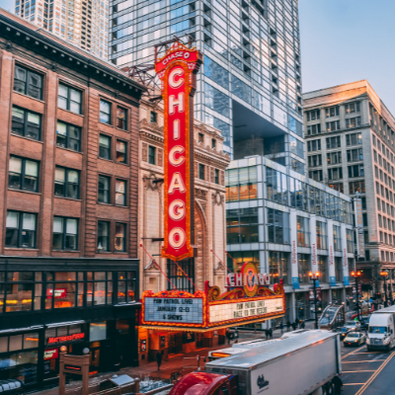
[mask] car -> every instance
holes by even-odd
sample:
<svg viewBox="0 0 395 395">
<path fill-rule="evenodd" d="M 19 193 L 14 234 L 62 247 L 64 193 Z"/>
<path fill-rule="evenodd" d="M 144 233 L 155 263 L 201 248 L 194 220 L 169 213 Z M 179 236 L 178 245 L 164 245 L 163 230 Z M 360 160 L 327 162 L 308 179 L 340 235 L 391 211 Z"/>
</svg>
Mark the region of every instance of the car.
<svg viewBox="0 0 395 395">
<path fill-rule="evenodd" d="M 341 329 L 340 327 L 340 336 L 341 340 L 345 340 L 344 339 L 347 335 L 347 334 L 353 330 L 354 329 L 350 329 L 346 327 L 342 327 Z"/>
<path fill-rule="evenodd" d="M 354 321 L 347 321 L 344 326 L 345 327 L 351 330 L 359 330 L 361 325 L 359 321 L 352 320 Z"/>
<path fill-rule="evenodd" d="M 343 344 L 346 346 L 359 346 L 365 343 L 366 343 L 366 337 L 363 333 L 359 332 L 358 332 L 353 331 L 349 332 L 345 338 L 344 337 Z"/>
<path fill-rule="evenodd" d="M 370 315 L 366 317 L 363 317 L 360 322 L 362 323 L 361 324 L 360 329 L 363 330 L 367 330 L 369 326 L 369 323 Z"/>
</svg>

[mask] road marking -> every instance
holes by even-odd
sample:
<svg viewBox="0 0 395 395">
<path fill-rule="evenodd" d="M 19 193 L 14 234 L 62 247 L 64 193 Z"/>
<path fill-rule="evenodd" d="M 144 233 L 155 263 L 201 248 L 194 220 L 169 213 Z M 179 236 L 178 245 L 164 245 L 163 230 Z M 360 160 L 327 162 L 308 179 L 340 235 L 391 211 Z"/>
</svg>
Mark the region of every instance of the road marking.
<svg viewBox="0 0 395 395">
<path fill-rule="evenodd" d="M 387 360 L 385 359 L 373 359 L 375 360 L 370 360 L 354 361 L 343 361 L 341 362 L 345 364 L 348 363 L 363 363 L 380 362 Z"/>
<path fill-rule="evenodd" d="M 349 385 L 363 385 L 366 383 L 343 383 L 344 386 Z"/>
<path fill-rule="evenodd" d="M 353 373 L 368 372 L 374 372 L 377 370 L 358 370 L 356 371 L 342 371 L 342 373 Z"/>
<path fill-rule="evenodd" d="M 342 359 L 348 357 L 348 356 L 356 353 L 360 351 L 361 350 L 363 349 L 357 349 L 353 351 L 343 356 L 342 355 Z"/>
<path fill-rule="evenodd" d="M 390 361 L 395 355 L 395 352 L 392 352 L 391 354 L 385 361 L 371 377 L 363 386 L 355 395 L 361 395 L 368 387 L 378 375 Z"/>
</svg>

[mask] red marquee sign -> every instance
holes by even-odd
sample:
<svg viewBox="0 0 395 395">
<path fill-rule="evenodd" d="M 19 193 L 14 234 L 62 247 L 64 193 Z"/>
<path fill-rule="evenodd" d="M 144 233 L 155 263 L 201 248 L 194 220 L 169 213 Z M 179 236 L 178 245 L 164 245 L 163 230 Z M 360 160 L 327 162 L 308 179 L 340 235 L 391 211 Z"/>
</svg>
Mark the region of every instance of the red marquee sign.
<svg viewBox="0 0 395 395">
<path fill-rule="evenodd" d="M 168 50 L 163 58 L 156 60 L 155 69 L 162 83 L 162 94 L 164 101 L 164 148 L 165 152 L 164 181 L 164 201 L 165 205 L 164 216 L 165 235 L 162 256 L 177 261 L 194 256 L 193 245 L 194 241 L 193 230 L 193 193 L 194 189 L 193 146 L 193 97 L 196 87 L 196 80 L 195 76 L 202 62 L 200 54 L 195 48 L 191 49 L 176 41 Z"/>
</svg>

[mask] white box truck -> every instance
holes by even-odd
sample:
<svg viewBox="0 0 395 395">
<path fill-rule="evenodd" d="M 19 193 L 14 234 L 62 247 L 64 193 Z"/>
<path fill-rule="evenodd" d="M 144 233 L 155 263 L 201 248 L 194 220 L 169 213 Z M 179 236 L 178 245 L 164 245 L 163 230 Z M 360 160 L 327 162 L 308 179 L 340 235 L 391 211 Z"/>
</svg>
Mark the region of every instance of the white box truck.
<svg viewBox="0 0 395 395">
<path fill-rule="evenodd" d="M 390 307 L 381 309 L 373 312 L 369 320 L 368 334 L 366 342 L 368 351 L 373 350 L 391 350 L 391 348 L 395 346 L 395 330 L 394 326 L 395 318 L 395 306 L 390 306 Z"/>
<path fill-rule="evenodd" d="M 197 394 L 202 395 L 307 395 L 325 395 L 333 393 L 332 379 L 337 373 L 341 374 L 341 367 L 340 342 L 338 334 L 322 330 L 314 330 L 260 347 L 260 346 L 229 357 L 221 358 L 207 363 L 204 372 L 194 372 L 185 376 L 175 384 L 169 395 Z"/>
</svg>

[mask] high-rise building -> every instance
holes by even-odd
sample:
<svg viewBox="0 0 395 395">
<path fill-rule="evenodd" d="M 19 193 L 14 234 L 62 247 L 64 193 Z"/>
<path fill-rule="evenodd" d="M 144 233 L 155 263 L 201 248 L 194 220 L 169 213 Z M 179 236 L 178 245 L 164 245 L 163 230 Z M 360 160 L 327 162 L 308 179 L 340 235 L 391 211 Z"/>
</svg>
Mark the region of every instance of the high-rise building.
<svg viewBox="0 0 395 395">
<path fill-rule="evenodd" d="M 368 284 L 372 285 L 375 290 L 380 290 L 378 283 L 380 269 L 393 267 L 395 260 L 395 169 L 394 165 L 395 147 L 395 120 L 393 116 L 367 81 L 364 80 L 310 92 L 304 94 L 305 124 L 305 136 L 307 143 L 307 157 L 309 176 L 328 185 L 334 189 L 354 197 L 359 195 L 362 200 L 362 210 L 363 242 L 365 250 L 364 257 L 359 252 L 360 258 L 356 265 L 363 270 L 367 285 L 366 291 L 370 290 Z"/>
<path fill-rule="evenodd" d="M 107 43 L 108 41 L 108 0 L 15 0 L 15 14 L 77 46 L 103 59 L 107 59 L 108 51 Z"/>
<path fill-rule="evenodd" d="M 194 0 L 126 0 L 112 2 L 110 9 L 110 34 L 109 59 L 119 67 L 154 63 L 154 45 L 188 32 L 196 41 L 196 46 L 204 55 L 204 64 L 198 76 L 198 88 L 195 97 L 195 118 L 220 129 L 225 139 L 224 148 L 235 159 L 242 158 L 247 155 L 264 155 L 283 165 L 290 166 L 298 172 L 304 174 L 305 170 L 302 116 L 298 8 L 296 0 Z"/>
</svg>

